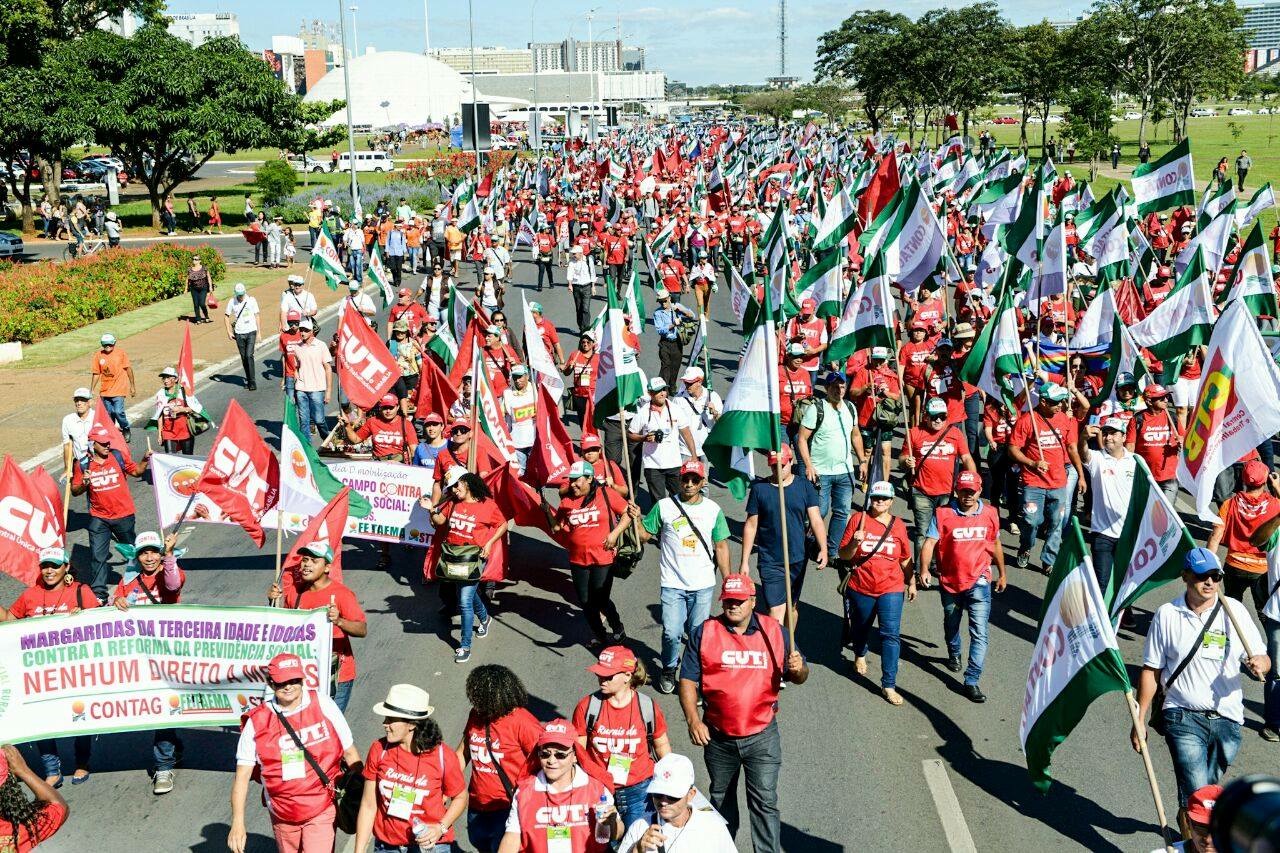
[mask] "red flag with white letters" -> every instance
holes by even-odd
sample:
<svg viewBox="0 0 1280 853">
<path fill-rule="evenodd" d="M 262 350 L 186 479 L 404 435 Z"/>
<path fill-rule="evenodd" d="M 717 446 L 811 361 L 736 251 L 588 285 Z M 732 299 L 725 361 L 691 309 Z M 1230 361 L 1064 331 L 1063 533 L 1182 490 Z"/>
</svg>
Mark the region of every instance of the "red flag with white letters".
<svg viewBox="0 0 1280 853">
<path fill-rule="evenodd" d="M 194 367 L 193 352 L 190 333 L 190 324 L 184 324 L 184 339 L 179 354 L 176 368 L 179 384 L 185 394 L 189 397 L 195 396 Z"/>
<path fill-rule="evenodd" d="M 278 459 L 260 436 L 254 423 L 237 401 L 232 399 L 229 403 L 224 421 L 213 441 L 207 459 L 193 490 L 203 494 L 220 508 L 227 518 L 241 525 L 259 548 L 264 544 L 265 535 L 259 519 L 278 502 L 280 483 L 280 471 Z"/>
<path fill-rule="evenodd" d="M 36 581 L 39 571 L 38 557 L 41 549 L 63 545 L 61 518 L 42 491 L 11 457 L 6 455 L 0 465 L 0 569 L 28 586 Z"/>
<path fill-rule="evenodd" d="M 352 403 L 363 410 L 371 409 L 386 395 L 401 377 L 401 371 L 385 344 L 360 313 L 353 308 L 351 301 L 346 300 L 338 332 L 337 372 L 342 389 Z"/>
<path fill-rule="evenodd" d="M 99 426 L 104 427 L 110 436 L 109 444 L 112 449 L 120 452 L 127 466 L 133 462 L 129 446 L 125 441 L 122 433 L 106 409 L 101 397 L 97 397 L 95 401 L 93 421 L 90 427 L 90 433 Z"/>
<path fill-rule="evenodd" d="M 449 377 L 432 358 L 423 358 L 415 402 L 415 417 L 420 420 L 430 413 L 439 414 L 447 426 L 451 419 L 449 411 L 458 398 L 458 389 L 450 381 Z"/>
<path fill-rule="evenodd" d="M 283 562 L 281 580 L 281 587 L 285 594 L 286 602 L 296 597 L 297 580 L 294 575 L 301 562 L 300 549 L 318 540 L 328 543 L 333 553 L 333 559 L 330 565 L 329 576 L 332 580 L 342 581 L 341 560 L 342 539 L 347 526 L 349 509 L 348 504 L 349 487 L 344 486 L 330 501 L 324 509 L 311 518 L 305 530 L 300 534 Z"/>
</svg>

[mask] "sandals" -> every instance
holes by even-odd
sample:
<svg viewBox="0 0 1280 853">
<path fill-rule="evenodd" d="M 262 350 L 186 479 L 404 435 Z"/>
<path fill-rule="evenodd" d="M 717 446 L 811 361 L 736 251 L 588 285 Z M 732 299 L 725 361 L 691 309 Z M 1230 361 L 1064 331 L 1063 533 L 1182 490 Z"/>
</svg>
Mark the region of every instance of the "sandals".
<svg viewBox="0 0 1280 853">
<path fill-rule="evenodd" d="M 70 780 L 72 785 L 79 785 L 85 783 L 91 779 L 91 771 L 85 770 L 83 775 L 73 775 Z M 77 774 L 81 771 L 77 770 Z"/>
<path fill-rule="evenodd" d="M 890 704 L 898 707 L 904 703 L 903 697 L 897 692 L 895 688 L 882 688 L 881 693 L 885 700 Z"/>
</svg>

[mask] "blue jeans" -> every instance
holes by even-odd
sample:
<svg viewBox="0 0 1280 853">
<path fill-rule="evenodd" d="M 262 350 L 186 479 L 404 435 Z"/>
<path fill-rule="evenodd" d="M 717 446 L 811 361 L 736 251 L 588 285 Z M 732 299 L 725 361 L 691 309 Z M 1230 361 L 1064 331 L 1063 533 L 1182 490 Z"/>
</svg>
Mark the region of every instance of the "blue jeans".
<svg viewBox="0 0 1280 853">
<path fill-rule="evenodd" d="M 467 814 L 467 832 L 470 843 L 481 853 L 496 853 L 503 837 L 509 809 L 482 812 L 469 810 Z"/>
<path fill-rule="evenodd" d="M 461 616 L 461 648 L 471 648 L 474 621 L 478 619 L 482 622 L 488 619 L 489 615 L 482 598 L 479 594 L 479 583 L 463 583 L 458 585 L 458 600 Z"/>
<path fill-rule="evenodd" d="M 923 493 L 917 489 L 912 489 L 910 497 L 910 507 L 912 512 L 914 532 L 913 543 L 913 556 L 916 566 L 920 569 L 926 568 L 921 565 L 921 551 L 924 540 L 932 522 L 937 508 L 946 506 L 951 498 L 949 494 L 934 496 Z"/>
<path fill-rule="evenodd" d="M 827 540 L 829 561 L 834 561 L 838 556 L 839 544 L 842 538 L 850 516 L 853 497 L 852 475 L 844 473 L 819 475 L 819 512 L 825 519 L 829 511 L 831 515 L 828 525 Z"/>
<path fill-rule="evenodd" d="M 1024 491 L 1024 519 L 1020 526 L 1019 552 L 1029 552 L 1041 528 L 1044 527 L 1044 540 L 1040 560 L 1043 566 L 1052 567 L 1061 544 L 1067 491 L 1067 486 L 1060 489 L 1048 489 L 1041 487 L 1025 486 Z"/>
<path fill-rule="evenodd" d="M 354 682 L 354 680 L 337 682 L 334 688 L 333 700 L 335 704 L 341 711 L 346 712 L 349 703 Z"/>
<path fill-rule="evenodd" d="M 354 250 L 349 252 L 348 259 L 348 265 L 352 279 L 362 283 L 363 279 L 364 256 L 362 251 L 356 251 Z"/>
<path fill-rule="evenodd" d="M 746 792 L 752 843 L 755 853 L 782 851 L 777 786 L 782 760 L 779 726 L 775 719 L 759 733 L 739 738 L 731 737 L 710 729 L 710 740 L 703 753 L 710 780 L 708 796 L 714 807 L 725 820 L 731 835 L 735 835 L 740 821 L 737 792 L 739 776 L 745 776 Z"/>
<path fill-rule="evenodd" d="M 624 826 L 629 828 L 633 822 L 653 816 L 647 798 L 647 794 L 651 778 L 629 786 L 620 786 L 615 789 L 614 794 L 615 805 L 622 820 Z"/>
<path fill-rule="evenodd" d="M 1265 679 L 1264 686 L 1264 723 L 1270 727 L 1280 729 L 1280 623 L 1263 615 L 1262 621 L 1267 643 L 1267 652 L 1271 660 L 1271 667 Z"/>
<path fill-rule="evenodd" d="M 61 762 L 58 747 L 58 741 L 54 739 L 46 739 L 36 742 L 43 766 L 45 777 L 58 776 L 62 775 Z M 92 737 L 87 735 L 72 738 L 73 744 L 76 769 L 83 768 L 88 769 L 91 755 Z"/>
<path fill-rule="evenodd" d="M 685 590 L 674 588 L 662 587 L 660 593 L 662 612 L 662 661 L 664 670 L 676 670 L 679 659 L 683 637 L 692 634 L 693 630 L 709 618 L 715 586 L 699 590 Z"/>
<path fill-rule="evenodd" d="M 990 616 L 992 588 L 989 582 L 985 582 L 959 593 L 950 593 L 945 590 L 939 590 L 944 616 L 944 634 L 949 655 L 957 657 L 961 654 L 960 623 L 962 615 L 968 613 L 968 625 L 970 641 L 968 663 L 963 675 L 964 685 L 977 685 L 982 673 L 988 642 L 988 625 Z"/>
<path fill-rule="evenodd" d="M 374 837 L 373 853 L 452 853 L 457 849 L 454 843 L 446 843 L 437 844 L 429 848 L 416 844 L 400 845 L 400 846 L 389 844 Z"/>
<path fill-rule="evenodd" d="M 421 257 L 421 247 L 409 247 L 407 259 L 408 273 L 413 274 L 418 271 L 420 255 Z"/>
<path fill-rule="evenodd" d="M 285 376 L 283 380 L 284 395 L 295 403 L 295 408 L 297 407 L 296 386 L 296 376 Z"/>
<path fill-rule="evenodd" d="M 153 740 L 153 752 L 154 768 L 156 772 L 173 770 L 176 765 L 183 746 L 182 742 L 175 729 L 162 729 L 154 731 Z"/>
<path fill-rule="evenodd" d="M 900 626 L 905 593 L 888 593 L 877 596 L 864 595 L 851 589 L 848 593 L 852 626 L 852 643 L 855 655 L 859 657 L 867 657 L 872 622 L 878 622 L 881 647 L 881 687 L 887 689 L 895 687 L 900 655 Z"/>
<path fill-rule="evenodd" d="M 1165 737 L 1171 756 L 1177 782 L 1179 806 L 1184 808 L 1191 793 L 1206 785 L 1216 784 L 1228 769 L 1237 752 L 1241 742 L 1241 725 L 1219 716 L 1177 708 L 1164 708 L 1162 712 L 1166 730 Z"/>
<path fill-rule="evenodd" d="M 295 392 L 298 412 L 299 426 L 304 436 L 309 438 L 311 424 L 316 425 L 321 433 L 325 432 L 326 426 L 325 406 L 324 399 L 325 393 L 321 391 L 300 391 Z"/>
<path fill-rule="evenodd" d="M 122 396 L 104 397 L 101 398 L 108 414 L 111 418 L 122 431 L 126 431 L 130 430 L 130 425 L 126 415 L 125 404 L 125 398 Z"/>
</svg>

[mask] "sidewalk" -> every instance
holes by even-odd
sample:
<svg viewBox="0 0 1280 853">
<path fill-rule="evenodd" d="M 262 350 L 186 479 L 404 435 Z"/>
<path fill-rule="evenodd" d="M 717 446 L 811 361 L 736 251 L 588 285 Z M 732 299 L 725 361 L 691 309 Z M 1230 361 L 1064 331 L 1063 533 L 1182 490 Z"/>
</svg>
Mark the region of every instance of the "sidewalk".
<svg viewBox="0 0 1280 853">
<path fill-rule="evenodd" d="M 102 333 L 113 333 L 133 364 L 138 396 L 125 401 L 129 408 L 148 402 L 160 385 L 156 376 L 161 369 L 175 364 L 187 323 L 177 318 L 191 313 L 190 296 L 184 295 L 132 311 L 24 348 L 24 360 L 0 368 L 0 454 L 11 454 L 18 463 L 25 463 L 61 442 L 60 427 L 62 418 L 72 410 L 71 395 L 77 387 L 90 385 L 90 355 L 98 350 Z M 244 282 L 261 307 L 258 347 L 278 334 L 278 308 L 288 272 L 283 270 L 260 270 L 251 266 L 229 265 L 227 275 L 216 291 L 220 306 L 225 307 L 236 282 Z M 226 335 L 221 308 L 210 312 L 213 323 L 190 326 L 196 375 L 229 359 L 235 362 L 229 371 L 239 373 L 237 346 Z M 309 285 L 321 310 L 338 303 L 345 293 L 328 289 L 322 277 L 311 274 Z M 298 274 L 307 275 L 306 266 L 294 267 Z M 140 444 L 140 431 L 135 431 L 134 442 Z M 60 455 L 50 468 L 60 467 Z"/>
</svg>

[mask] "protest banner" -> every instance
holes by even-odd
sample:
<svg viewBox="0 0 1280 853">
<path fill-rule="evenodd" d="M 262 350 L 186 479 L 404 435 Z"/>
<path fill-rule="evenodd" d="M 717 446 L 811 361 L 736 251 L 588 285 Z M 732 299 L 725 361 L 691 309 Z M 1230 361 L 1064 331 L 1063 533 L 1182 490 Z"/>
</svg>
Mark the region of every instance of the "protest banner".
<svg viewBox="0 0 1280 853">
<path fill-rule="evenodd" d="M 433 468 L 367 460 L 329 461 L 328 470 L 343 483 L 369 500 L 373 510 L 365 517 L 350 516 L 347 522 L 346 537 L 382 542 L 394 542 L 426 548 L 430 546 L 433 528 L 429 515 L 418 502 L 420 495 L 431 495 Z M 203 458 L 155 453 L 150 460 L 159 524 L 171 525 L 177 521 L 190 499 L 203 462 Z M 192 522 L 234 523 L 225 518 L 217 506 L 203 495 L 197 495 L 186 520 Z M 260 520 L 264 528 L 275 528 L 279 516 L 286 531 L 301 532 L 310 520 L 310 515 L 285 509 L 281 515 L 270 511 Z M 292 459 L 282 459 L 284 467 L 293 464 Z"/>
<path fill-rule="evenodd" d="M 332 631 L 323 608 L 305 611 L 263 607 L 221 607 L 194 605 L 157 605 L 121 611 L 113 607 L 95 608 L 74 614 L 30 618 L 0 623 L 0 727 L 6 742 L 20 743 L 38 739 L 164 728 L 239 726 L 241 716 L 260 704 L 266 692 L 266 665 L 278 653 L 291 652 L 303 660 L 306 685 L 323 693 L 329 690 Z"/>
</svg>

